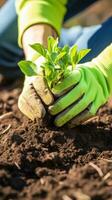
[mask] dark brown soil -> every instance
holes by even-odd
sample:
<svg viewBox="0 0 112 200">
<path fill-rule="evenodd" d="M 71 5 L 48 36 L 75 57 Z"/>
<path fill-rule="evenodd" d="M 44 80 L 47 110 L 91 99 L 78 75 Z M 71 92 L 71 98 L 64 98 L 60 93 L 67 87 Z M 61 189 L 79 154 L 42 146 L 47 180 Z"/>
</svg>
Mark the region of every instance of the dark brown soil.
<svg viewBox="0 0 112 200">
<path fill-rule="evenodd" d="M 0 121 L 0 200 L 112 200 L 112 110 L 109 106 L 105 106 L 100 112 L 98 117 L 92 121 L 71 130 L 66 128 L 60 129 L 56 129 L 52 124 L 46 127 L 40 127 L 28 120 L 20 113 L 17 107 L 17 99 L 21 89 L 7 89 L 5 88 L 0 90 L 0 115 L 9 112 L 13 113 Z M 5 132 L 7 128 L 9 129 Z"/>
</svg>

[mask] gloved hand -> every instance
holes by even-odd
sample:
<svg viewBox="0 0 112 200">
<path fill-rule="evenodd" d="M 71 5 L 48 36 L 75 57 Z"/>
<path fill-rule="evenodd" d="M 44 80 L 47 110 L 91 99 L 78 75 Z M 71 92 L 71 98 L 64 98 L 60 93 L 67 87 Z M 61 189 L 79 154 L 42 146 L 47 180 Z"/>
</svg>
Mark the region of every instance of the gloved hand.
<svg viewBox="0 0 112 200">
<path fill-rule="evenodd" d="M 34 62 L 37 64 L 38 70 L 40 75 L 32 77 L 25 77 L 25 80 L 23 90 L 19 98 L 18 102 L 18 106 L 22 113 L 26 115 L 26 116 L 32 120 L 36 119 L 40 119 L 44 117 L 46 113 L 45 106 L 44 108 L 43 102 L 45 105 L 49 105 L 53 103 L 53 97 L 51 93 L 48 88 L 43 76 L 42 70 L 41 70 L 40 66 L 43 61 L 43 58 L 41 57 Z"/>
<path fill-rule="evenodd" d="M 60 127 L 70 121 L 70 126 L 72 127 L 78 125 L 96 114 L 98 110 L 102 105 L 106 103 L 109 97 L 112 93 L 112 45 L 111 45 L 105 49 L 102 53 L 90 62 L 78 65 L 76 69 L 65 79 L 60 83 L 53 88 L 53 93 L 56 95 L 61 96 L 53 105 L 49 107 L 49 110 L 52 115 L 56 115 L 55 122 L 54 122 L 56 126 Z"/>
<path fill-rule="evenodd" d="M 47 84 L 43 76 L 40 66 L 43 61 L 43 58 L 41 57 L 38 59 L 37 60 L 36 59 L 37 53 L 35 56 L 35 53 L 33 49 L 31 48 L 29 44 L 39 43 L 45 45 L 43 46 L 47 46 L 47 40 L 48 36 L 52 35 L 53 37 L 57 37 L 56 31 L 49 25 L 45 24 L 38 24 L 30 26 L 28 29 L 25 30 L 25 31 L 22 38 L 22 43 L 26 59 L 29 60 L 36 60 L 36 62 L 38 71 L 40 74 L 39 76 L 29 77 L 25 77 L 25 80 L 23 90 L 19 98 L 18 102 L 18 106 L 22 113 L 32 120 L 37 119 L 43 118 L 45 116 L 45 112 L 46 113 L 44 104 L 48 106 L 49 105 L 52 103 L 53 103 L 53 97 L 47 86 Z"/>
</svg>

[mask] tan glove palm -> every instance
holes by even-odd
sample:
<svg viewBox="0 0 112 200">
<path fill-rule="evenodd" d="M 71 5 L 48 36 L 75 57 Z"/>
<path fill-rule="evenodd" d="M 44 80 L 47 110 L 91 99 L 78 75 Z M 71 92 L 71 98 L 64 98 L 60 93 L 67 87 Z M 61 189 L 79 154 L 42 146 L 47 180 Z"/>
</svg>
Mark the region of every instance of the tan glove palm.
<svg viewBox="0 0 112 200">
<path fill-rule="evenodd" d="M 18 106 L 21 112 L 25 115 L 32 120 L 37 119 L 43 118 L 45 116 L 46 112 L 44 105 L 44 104 L 48 106 L 49 105 L 53 103 L 53 97 L 47 86 L 46 82 L 43 76 L 43 74 L 41 70 L 40 66 L 43 61 L 43 58 L 41 57 L 37 59 L 35 63 L 36 63 L 39 71 L 39 75 L 38 76 L 30 77 L 25 77 L 25 80 L 23 90 L 19 98 L 18 102 Z"/>
</svg>

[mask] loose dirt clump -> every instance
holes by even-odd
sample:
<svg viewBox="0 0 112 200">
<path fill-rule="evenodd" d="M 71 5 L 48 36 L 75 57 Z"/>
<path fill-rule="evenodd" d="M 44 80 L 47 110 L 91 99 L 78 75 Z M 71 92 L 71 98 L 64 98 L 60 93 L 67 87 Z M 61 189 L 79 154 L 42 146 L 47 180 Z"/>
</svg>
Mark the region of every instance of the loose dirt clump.
<svg viewBox="0 0 112 200">
<path fill-rule="evenodd" d="M 51 124 L 38 127 L 36 123 L 33 123 L 20 113 L 17 107 L 17 99 L 21 89 L 11 89 L 5 88 L 0 90 L 0 200 L 74 200 L 112 200 L 112 109 L 108 106 L 103 107 L 96 118 L 86 124 L 70 130 L 66 128 L 58 129 Z"/>
</svg>

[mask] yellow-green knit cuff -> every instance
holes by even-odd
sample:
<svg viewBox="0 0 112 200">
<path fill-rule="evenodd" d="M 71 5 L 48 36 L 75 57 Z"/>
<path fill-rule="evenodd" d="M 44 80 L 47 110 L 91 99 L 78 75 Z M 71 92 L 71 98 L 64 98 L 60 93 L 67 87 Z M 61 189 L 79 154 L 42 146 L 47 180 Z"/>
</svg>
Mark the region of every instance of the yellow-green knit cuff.
<svg viewBox="0 0 112 200">
<path fill-rule="evenodd" d="M 93 58 L 93 61 L 103 73 L 106 79 L 108 86 L 109 92 L 112 96 L 112 44 L 111 44 L 103 50 L 94 60 Z"/>
<path fill-rule="evenodd" d="M 51 25 L 57 32 L 59 36 L 64 15 L 66 10 L 64 6 L 63 6 L 57 1 L 53 1 L 56 3 L 52 3 L 49 1 L 40 1 L 39 3 L 39 0 L 37 1 L 26 1 L 26 2 L 19 12 L 18 22 L 19 28 L 19 34 L 18 41 L 21 48 L 22 46 L 22 37 L 25 30 L 31 26 L 35 24 L 44 23 Z"/>
</svg>

